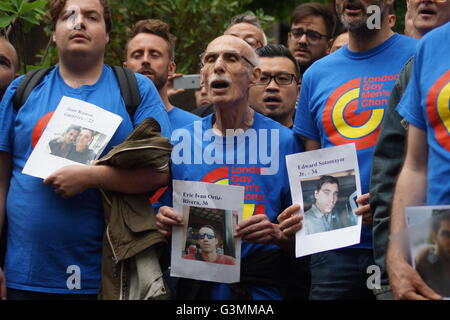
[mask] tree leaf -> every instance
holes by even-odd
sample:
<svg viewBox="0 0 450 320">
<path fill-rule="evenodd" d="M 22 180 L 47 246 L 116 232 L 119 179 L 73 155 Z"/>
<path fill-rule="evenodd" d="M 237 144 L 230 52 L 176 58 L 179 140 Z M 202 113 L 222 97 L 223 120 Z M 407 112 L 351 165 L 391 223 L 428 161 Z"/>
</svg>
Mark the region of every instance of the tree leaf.
<svg viewBox="0 0 450 320">
<path fill-rule="evenodd" d="M 0 28 L 5 28 L 10 25 L 12 21 L 13 21 L 15 17 L 13 16 L 3 16 L 1 17 L 0 18 Z"/>
</svg>

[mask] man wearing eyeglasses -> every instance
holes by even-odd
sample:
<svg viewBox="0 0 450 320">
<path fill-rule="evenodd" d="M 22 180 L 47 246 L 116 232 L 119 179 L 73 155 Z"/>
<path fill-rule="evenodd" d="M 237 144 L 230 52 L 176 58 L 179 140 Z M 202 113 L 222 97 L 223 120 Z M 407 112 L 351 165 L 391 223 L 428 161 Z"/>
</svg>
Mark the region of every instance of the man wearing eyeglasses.
<svg viewBox="0 0 450 320">
<path fill-rule="evenodd" d="M 259 63 L 262 72 L 261 76 L 254 86 L 250 87 L 250 94 L 249 98 L 250 104 L 254 110 L 278 122 L 284 126 L 290 128 L 293 126 L 293 118 L 295 110 L 295 106 L 300 89 L 300 69 L 297 62 L 288 49 L 282 45 L 267 45 L 267 46 L 257 49 L 256 52 L 260 58 Z"/>
<path fill-rule="evenodd" d="M 416 40 L 393 32 L 389 25 L 389 7 L 393 5 L 393 0 L 336 0 L 336 10 L 340 19 L 349 32 L 349 43 L 337 51 L 318 61 L 308 69 L 304 75 L 293 130 L 304 138 L 306 150 L 311 150 L 352 143 L 356 146 L 363 195 L 356 200 L 360 206 L 354 213 L 362 216 L 362 231 L 360 243 L 355 246 L 311 255 L 311 270 L 312 278 L 311 299 L 374 299 L 374 295 L 367 287 L 367 268 L 374 264 L 372 238 L 372 215 L 368 202 L 371 165 L 373 153 L 392 88 L 402 67 L 415 51 Z M 373 19 L 373 14 L 368 10 L 371 5 L 379 9 L 379 26 L 371 26 L 369 17 Z"/>
<path fill-rule="evenodd" d="M 242 14 L 234 17 L 224 33 L 224 35 L 232 35 L 240 38 L 247 42 L 254 50 L 263 46 L 267 45 L 268 41 L 266 36 L 259 22 L 257 16 Z"/>
<path fill-rule="evenodd" d="M 261 71 L 258 67 L 258 57 L 249 44 L 236 36 L 224 35 L 213 40 L 201 56 L 202 67 L 201 72 L 203 81 L 214 107 L 215 113 L 182 129 L 173 133 L 174 152 L 172 154 L 172 179 L 245 186 L 243 221 L 236 227 L 234 236 L 242 239 L 241 254 L 241 282 L 232 286 L 222 283 L 189 282 L 186 278 L 178 282 L 177 293 L 186 291 L 182 289 L 201 288 L 202 295 L 190 292 L 189 297 L 199 299 L 281 299 L 281 287 L 286 273 L 281 267 L 282 251 L 279 246 L 290 246 L 292 239 L 285 235 L 277 221 L 277 217 L 280 213 L 290 217 L 299 210 L 298 206 L 290 206 L 291 202 L 290 191 L 285 160 L 286 155 L 302 151 L 302 147 L 291 130 L 256 112 L 249 105 L 249 88 L 260 79 Z M 160 208 L 156 218 L 158 230 L 165 236 L 171 236 L 172 226 L 184 226 L 183 217 L 172 209 L 171 191 L 167 191 L 161 198 L 161 203 L 167 205 Z M 262 153 L 278 162 L 277 168 L 270 168 L 270 164 L 259 156 Z M 297 222 L 302 218 L 296 215 L 291 218 Z M 203 154 L 203 158 L 199 160 L 199 151 Z M 205 161 L 204 155 L 212 155 Z M 257 142 L 251 137 L 257 137 Z"/>
<path fill-rule="evenodd" d="M 290 28 L 288 35 L 288 47 L 291 52 L 300 65 L 302 74 L 306 71 L 308 67 L 318 60 L 327 55 L 332 44 L 335 27 L 335 17 L 330 9 L 319 3 L 304 3 L 295 8 L 292 14 Z"/>
<path fill-rule="evenodd" d="M 209 262 L 219 264 L 231 265 L 235 265 L 235 259 L 230 256 L 217 253 L 217 246 L 219 242 L 216 236 L 216 232 L 214 228 L 210 225 L 204 225 L 199 229 L 197 238 L 200 249 L 200 252 L 190 253 L 182 257 L 185 259 L 194 260 Z"/>
</svg>

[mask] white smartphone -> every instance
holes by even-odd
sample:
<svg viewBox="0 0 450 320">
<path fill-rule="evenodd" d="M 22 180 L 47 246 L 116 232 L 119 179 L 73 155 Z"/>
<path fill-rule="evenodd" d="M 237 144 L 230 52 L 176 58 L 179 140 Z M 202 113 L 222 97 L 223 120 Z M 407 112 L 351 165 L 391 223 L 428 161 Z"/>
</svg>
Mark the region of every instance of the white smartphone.
<svg viewBox="0 0 450 320">
<path fill-rule="evenodd" d="M 174 89 L 200 89 L 200 75 L 198 74 L 193 74 L 189 75 L 185 75 L 181 77 L 175 78 L 173 81 L 173 85 Z"/>
</svg>

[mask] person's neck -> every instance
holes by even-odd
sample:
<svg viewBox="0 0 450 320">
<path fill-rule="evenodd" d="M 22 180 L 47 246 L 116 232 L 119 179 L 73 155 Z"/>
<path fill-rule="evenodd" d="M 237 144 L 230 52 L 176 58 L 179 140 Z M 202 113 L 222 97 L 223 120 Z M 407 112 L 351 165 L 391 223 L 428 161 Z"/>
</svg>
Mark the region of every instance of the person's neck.
<svg viewBox="0 0 450 320">
<path fill-rule="evenodd" d="M 68 57 L 60 56 L 60 74 L 63 79 L 67 85 L 73 88 L 79 88 L 85 85 L 92 85 L 96 83 L 99 79 L 102 73 L 103 69 L 104 61 L 103 56 L 95 59 L 82 58 L 78 57 Z"/>
<path fill-rule="evenodd" d="M 201 254 L 204 261 L 208 261 L 212 262 L 216 261 L 217 257 L 217 252 L 213 251 L 212 251 L 208 253 L 202 252 Z"/>
<path fill-rule="evenodd" d="M 394 33 L 389 26 L 387 20 L 382 23 L 381 29 L 374 29 L 370 30 L 366 28 L 361 29 L 356 31 L 349 31 L 349 37 L 348 50 L 355 52 L 361 52 L 369 50 L 374 48 L 378 46 L 384 42 L 391 37 Z"/>
<path fill-rule="evenodd" d="M 173 107 L 170 102 L 168 97 L 167 90 L 167 84 L 166 84 L 159 90 L 158 91 L 162 101 L 165 107 L 167 112 L 170 112 L 173 108 Z"/>
<path fill-rule="evenodd" d="M 245 131 L 252 126 L 254 119 L 254 113 L 253 109 L 248 106 L 248 101 L 244 99 L 239 103 L 230 104 L 226 105 L 214 105 L 215 111 L 215 121 L 212 127 L 216 130 L 219 131 L 220 135 L 225 136 L 228 130 L 234 130 L 241 129 Z"/>
<path fill-rule="evenodd" d="M 273 120 L 288 128 L 291 128 L 293 125 L 293 112 L 281 116 L 279 117 L 272 117 L 272 121 Z"/>
</svg>

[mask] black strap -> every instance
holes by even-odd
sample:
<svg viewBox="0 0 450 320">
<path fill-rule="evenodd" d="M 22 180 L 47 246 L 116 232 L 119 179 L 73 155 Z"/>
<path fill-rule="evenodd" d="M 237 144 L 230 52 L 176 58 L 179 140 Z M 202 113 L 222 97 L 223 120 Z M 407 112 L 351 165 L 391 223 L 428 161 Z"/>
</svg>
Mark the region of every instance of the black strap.
<svg viewBox="0 0 450 320">
<path fill-rule="evenodd" d="M 117 79 L 121 92 L 122 97 L 125 103 L 126 109 L 129 114 L 131 119 L 133 119 L 134 114 L 141 101 L 140 93 L 137 81 L 134 72 L 127 68 L 117 66 L 113 66 L 112 68 Z"/>
<path fill-rule="evenodd" d="M 13 103 L 13 107 L 15 111 L 18 111 L 26 101 L 32 91 L 41 81 L 43 77 L 51 71 L 54 67 L 47 67 L 49 68 L 37 69 L 28 72 L 25 76 L 20 83 L 14 96 Z"/>
<path fill-rule="evenodd" d="M 137 81 L 134 72 L 129 69 L 123 67 L 113 66 L 113 70 L 119 85 L 121 93 L 123 99 L 128 113 L 132 120 L 135 112 L 141 101 L 140 93 Z M 25 103 L 33 89 L 42 81 L 43 77 L 51 71 L 55 67 L 48 67 L 50 68 L 36 69 L 28 72 L 22 80 L 19 85 L 13 99 L 13 104 L 14 110 L 18 111 Z"/>
</svg>

